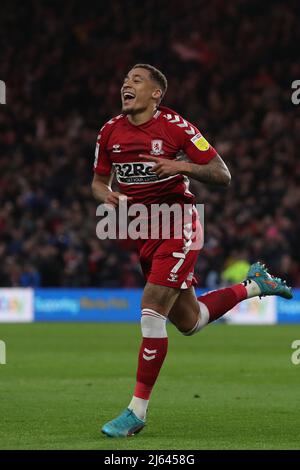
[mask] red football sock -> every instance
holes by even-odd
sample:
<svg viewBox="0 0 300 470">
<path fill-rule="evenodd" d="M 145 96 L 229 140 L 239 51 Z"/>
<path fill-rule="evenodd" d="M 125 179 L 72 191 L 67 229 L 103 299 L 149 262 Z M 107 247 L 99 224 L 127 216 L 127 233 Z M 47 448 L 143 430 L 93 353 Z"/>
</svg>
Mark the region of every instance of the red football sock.
<svg viewBox="0 0 300 470">
<path fill-rule="evenodd" d="M 239 284 L 226 288 L 220 289 L 203 295 L 198 298 L 198 302 L 199 301 L 206 305 L 209 312 L 209 323 L 219 318 L 233 308 L 237 304 L 243 300 L 247 299 L 247 290 L 243 284 Z"/>
<path fill-rule="evenodd" d="M 153 387 L 155 383 L 164 360 L 167 353 L 168 344 L 168 340 L 167 336 L 162 338 L 144 338 L 141 345 L 139 355 L 137 375 L 137 381 L 134 392 L 134 396 L 147 400 L 149 399 Z"/>
</svg>

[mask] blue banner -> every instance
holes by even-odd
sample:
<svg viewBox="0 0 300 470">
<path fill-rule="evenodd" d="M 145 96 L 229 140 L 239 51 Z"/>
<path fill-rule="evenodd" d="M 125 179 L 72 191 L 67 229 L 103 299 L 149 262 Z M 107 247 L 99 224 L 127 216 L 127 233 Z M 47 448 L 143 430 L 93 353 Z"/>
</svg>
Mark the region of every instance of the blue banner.
<svg viewBox="0 0 300 470">
<path fill-rule="evenodd" d="M 140 305 L 142 290 L 138 289 L 67 289 L 36 289 L 35 294 L 34 303 L 35 321 L 52 322 L 62 321 L 67 322 L 77 321 L 98 322 L 134 322 L 140 320 Z"/>
<path fill-rule="evenodd" d="M 294 297 L 290 300 L 286 300 L 280 297 L 277 298 L 277 323 L 300 323 L 300 289 L 293 289 L 293 293 Z"/>
<path fill-rule="evenodd" d="M 34 321 L 51 322 L 77 322 L 139 322 L 141 313 L 140 305 L 143 289 L 96 289 L 88 288 L 84 289 L 60 288 L 54 289 L 35 289 L 33 303 Z M 294 299 L 286 300 L 279 297 L 271 298 L 272 302 L 265 302 L 269 309 L 267 313 L 254 307 L 258 303 L 258 307 L 263 307 L 263 302 L 256 300 L 244 302 L 230 313 L 232 317 L 230 322 L 247 324 L 254 323 L 300 323 L 300 289 L 293 289 Z M 203 293 L 203 289 L 196 289 L 197 297 Z M 226 315 L 223 320 L 229 321 Z M 268 312 L 268 319 L 265 318 Z"/>
</svg>

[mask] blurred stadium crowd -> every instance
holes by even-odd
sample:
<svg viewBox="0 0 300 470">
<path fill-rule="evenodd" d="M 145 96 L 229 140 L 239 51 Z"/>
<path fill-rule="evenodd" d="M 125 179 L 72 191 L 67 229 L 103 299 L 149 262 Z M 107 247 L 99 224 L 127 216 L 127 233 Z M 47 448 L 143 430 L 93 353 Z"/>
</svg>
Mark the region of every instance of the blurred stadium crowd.
<svg viewBox="0 0 300 470">
<path fill-rule="evenodd" d="M 90 190 L 96 136 L 103 123 L 119 111 L 119 91 L 124 75 L 136 62 L 148 62 L 162 69 L 170 83 L 164 104 L 176 110 L 199 127 L 225 160 L 233 174 L 230 189 L 222 190 L 198 184 L 192 186 L 199 202 L 205 202 L 205 244 L 197 268 L 199 285 L 213 288 L 221 283 L 235 281 L 235 271 L 229 269 L 235 263 L 246 264 L 258 259 L 265 261 L 274 272 L 285 277 L 293 286 L 300 286 L 300 125 L 299 108 L 291 104 L 291 81 L 300 78 L 300 69 L 297 46 L 300 42 L 298 1 L 278 2 L 209 0 L 203 1 L 154 0 L 98 2 L 86 4 L 78 1 L 5 1 L 1 2 L 0 29 L 0 78 L 7 83 L 7 105 L 0 106 L 0 286 L 83 286 L 128 287 L 144 285 L 137 256 L 131 242 L 100 241 L 95 237 L 96 205 Z"/>
</svg>

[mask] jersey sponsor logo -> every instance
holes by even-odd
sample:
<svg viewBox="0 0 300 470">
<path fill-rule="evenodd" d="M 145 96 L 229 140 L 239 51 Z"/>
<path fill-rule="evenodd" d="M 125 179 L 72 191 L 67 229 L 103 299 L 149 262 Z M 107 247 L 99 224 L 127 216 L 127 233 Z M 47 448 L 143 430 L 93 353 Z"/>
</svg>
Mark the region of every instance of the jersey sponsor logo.
<svg viewBox="0 0 300 470">
<path fill-rule="evenodd" d="M 124 184 L 137 184 L 154 183 L 167 180 L 165 179 L 175 178 L 177 175 L 165 178 L 160 179 L 155 173 L 151 172 L 151 168 L 155 165 L 153 162 L 135 162 L 131 163 L 113 163 L 116 172 L 117 182 Z"/>
<path fill-rule="evenodd" d="M 151 169 L 154 164 L 152 163 L 136 162 L 138 163 L 114 163 L 114 167 L 116 171 L 116 175 L 118 182 L 125 184 L 142 183 L 147 183 L 157 181 L 158 179 L 157 175 L 151 172 Z"/>
<path fill-rule="evenodd" d="M 209 149 L 210 144 L 208 142 L 201 134 L 202 133 L 199 133 L 191 139 L 192 143 L 201 151 L 205 151 Z"/>
<path fill-rule="evenodd" d="M 152 140 L 151 143 L 152 150 L 150 152 L 151 155 L 155 155 L 155 156 L 164 154 L 164 153 L 163 149 L 162 151 L 163 141 L 159 139 L 154 139 L 156 140 Z"/>
</svg>

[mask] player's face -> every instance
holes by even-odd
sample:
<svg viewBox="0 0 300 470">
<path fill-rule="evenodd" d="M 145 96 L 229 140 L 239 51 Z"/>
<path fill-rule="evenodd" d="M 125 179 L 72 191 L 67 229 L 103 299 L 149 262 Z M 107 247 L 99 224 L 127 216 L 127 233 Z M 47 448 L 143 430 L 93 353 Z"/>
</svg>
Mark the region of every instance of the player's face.
<svg viewBox="0 0 300 470">
<path fill-rule="evenodd" d="M 161 92 L 156 83 L 151 78 L 150 72 L 148 70 L 141 68 L 133 68 L 125 78 L 121 90 L 122 108 L 122 112 L 126 114 L 136 114 L 146 110 L 155 103 L 160 96 Z"/>
</svg>

